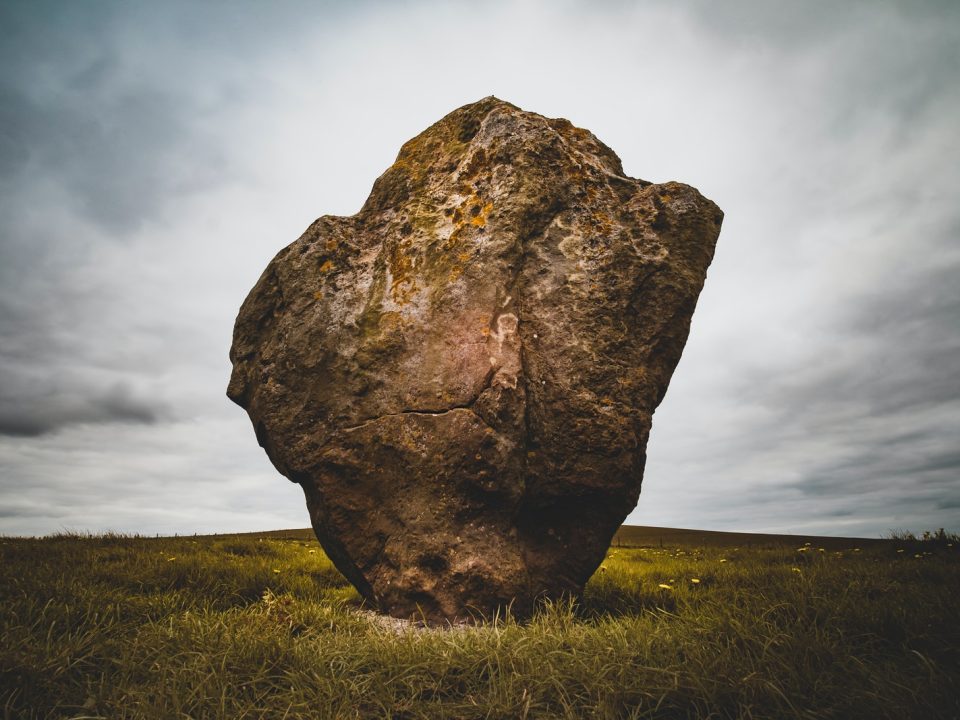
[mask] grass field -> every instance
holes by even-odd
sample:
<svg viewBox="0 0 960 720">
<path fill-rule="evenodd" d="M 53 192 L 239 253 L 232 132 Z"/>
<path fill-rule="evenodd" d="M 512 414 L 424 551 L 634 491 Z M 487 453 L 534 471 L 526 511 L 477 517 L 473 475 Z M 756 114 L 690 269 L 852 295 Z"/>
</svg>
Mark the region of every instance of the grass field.
<svg viewBox="0 0 960 720">
<path fill-rule="evenodd" d="M 398 627 L 358 608 L 358 598 L 306 530 L 251 535 L 163 538 L 66 536 L 0 540 L 0 708 L 6 718 L 951 718 L 960 717 L 960 556 L 950 539 L 871 541 L 715 534 L 647 529 L 623 530 L 580 601 L 547 607 L 527 625 L 503 617 L 479 626 L 437 630 Z"/>
</svg>

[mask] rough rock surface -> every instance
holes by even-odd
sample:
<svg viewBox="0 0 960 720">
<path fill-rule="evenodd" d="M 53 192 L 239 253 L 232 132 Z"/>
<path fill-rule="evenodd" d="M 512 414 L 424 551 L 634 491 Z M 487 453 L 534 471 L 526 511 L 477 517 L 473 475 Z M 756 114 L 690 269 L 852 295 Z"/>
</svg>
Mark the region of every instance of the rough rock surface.
<svg viewBox="0 0 960 720">
<path fill-rule="evenodd" d="M 651 419 L 678 361 L 720 229 L 722 211 L 692 187 L 673 182 L 657 185 L 625 176 L 617 155 L 588 132 L 562 119 L 548 119 L 492 97 L 454 111 L 403 146 L 395 163 L 377 180 L 363 208 L 353 217 L 323 216 L 273 259 L 243 304 L 235 326 L 229 397 L 249 411 L 258 439 L 279 471 L 303 488 L 316 535 L 333 561 L 369 602 L 390 615 L 442 622 L 489 614 L 508 604 L 523 617 L 539 598 L 578 593 L 602 559 L 614 532 L 638 501 Z"/>
</svg>

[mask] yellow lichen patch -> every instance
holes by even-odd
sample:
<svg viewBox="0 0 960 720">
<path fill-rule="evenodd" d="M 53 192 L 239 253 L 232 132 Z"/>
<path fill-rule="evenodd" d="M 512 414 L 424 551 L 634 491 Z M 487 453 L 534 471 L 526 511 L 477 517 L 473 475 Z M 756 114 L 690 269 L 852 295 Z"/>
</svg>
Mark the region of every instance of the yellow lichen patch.
<svg viewBox="0 0 960 720">
<path fill-rule="evenodd" d="M 411 228 L 415 229 L 432 236 L 436 234 L 436 229 L 440 219 L 438 211 L 433 205 L 425 203 L 418 203 L 412 210 L 410 214 L 409 221 Z"/>
<path fill-rule="evenodd" d="M 465 185 L 464 192 L 464 198 L 449 216 L 453 228 L 443 245 L 441 249 L 445 251 L 450 251 L 463 241 L 463 230 L 471 228 L 484 228 L 487 223 L 488 217 L 493 208 L 493 202 L 484 202 L 473 189 Z M 461 254 L 460 261 L 466 261 Z"/>
<path fill-rule="evenodd" d="M 332 261 L 328 259 L 320 266 L 319 271 L 322 273 L 326 273 L 331 271 L 335 267 Z"/>
<path fill-rule="evenodd" d="M 391 295 L 395 303 L 402 305 L 410 301 L 419 289 L 419 285 L 412 279 L 408 278 L 402 278 L 394 281 L 391 286 Z"/>
<path fill-rule="evenodd" d="M 455 232 L 465 225 L 469 224 L 475 227 L 485 227 L 488 217 L 493 208 L 493 202 L 484 202 L 475 191 L 471 190 L 461 204 L 454 212 L 452 218 L 455 226 Z"/>
<path fill-rule="evenodd" d="M 323 299 L 323 295 L 322 291 L 317 290 L 319 291 L 315 291 L 313 295 L 314 299 L 319 301 Z"/>
<path fill-rule="evenodd" d="M 326 249 L 329 250 L 333 250 L 336 248 L 337 244 L 337 240 L 332 238 L 326 241 Z"/>
<path fill-rule="evenodd" d="M 592 219 L 594 226 L 597 227 L 602 235 L 610 235 L 613 230 L 613 222 L 609 215 L 601 212 L 593 213 Z"/>
<path fill-rule="evenodd" d="M 472 257 L 472 253 L 466 252 L 462 252 L 457 255 L 459 261 L 464 263 L 469 261 Z"/>
<path fill-rule="evenodd" d="M 389 269 L 392 279 L 389 289 L 393 301 L 398 304 L 404 304 L 410 301 L 412 297 L 419 289 L 414 272 L 414 255 L 409 252 L 410 242 L 401 242 L 393 247 L 388 258 Z"/>
<path fill-rule="evenodd" d="M 492 203 L 489 202 L 482 205 L 475 205 L 471 212 L 471 216 L 470 224 L 476 227 L 484 227 L 486 224 L 488 216 L 493 207 Z"/>
</svg>

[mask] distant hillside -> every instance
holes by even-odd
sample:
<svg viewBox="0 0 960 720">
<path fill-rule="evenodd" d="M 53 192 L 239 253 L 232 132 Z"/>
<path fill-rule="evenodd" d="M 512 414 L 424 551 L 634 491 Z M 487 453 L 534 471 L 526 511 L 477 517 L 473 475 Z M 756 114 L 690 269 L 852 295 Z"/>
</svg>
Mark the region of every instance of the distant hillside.
<svg viewBox="0 0 960 720">
<path fill-rule="evenodd" d="M 878 543 L 889 542 L 881 539 L 773 534 L 728 532 L 675 528 L 623 525 L 618 531 L 612 544 L 616 546 L 633 547 L 678 546 L 709 546 L 716 547 L 737 546 L 748 547 L 783 546 L 801 546 L 806 543 L 827 549 L 839 549 Z"/>
<path fill-rule="evenodd" d="M 645 526 L 622 525 L 615 536 L 612 545 L 622 547 L 662 547 L 685 546 L 742 547 L 801 546 L 805 543 L 833 550 L 886 542 L 880 539 L 779 534 L 745 533 Z M 305 528 L 243 533 L 237 535 L 252 535 L 277 539 L 308 541 L 315 538 L 312 528 Z"/>
</svg>

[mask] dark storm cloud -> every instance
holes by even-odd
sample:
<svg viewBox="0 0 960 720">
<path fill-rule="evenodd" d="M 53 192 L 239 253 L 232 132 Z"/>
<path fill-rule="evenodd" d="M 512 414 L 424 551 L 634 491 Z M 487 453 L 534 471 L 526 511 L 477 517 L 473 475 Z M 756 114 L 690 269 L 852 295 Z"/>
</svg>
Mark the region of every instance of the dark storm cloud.
<svg viewBox="0 0 960 720">
<path fill-rule="evenodd" d="M 819 338 L 811 338 L 815 343 L 800 367 L 781 368 L 767 376 L 755 376 L 740 390 L 744 395 L 776 412 L 785 424 L 821 422 L 833 414 L 839 420 L 850 422 L 850 414 L 873 418 L 900 418 L 910 411 L 960 402 L 960 378 L 957 373 L 958 341 L 960 333 L 954 316 L 931 314 L 929 318 L 910 323 L 897 324 L 884 322 L 884 327 L 872 331 L 866 326 L 828 333 Z M 900 444 L 915 443 L 919 438 L 916 432 L 891 426 L 891 441 Z M 945 293 L 953 293 L 952 289 L 944 286 L 939 289 Z"/>
<path fill-rule="evenodd" d="M 0 435 L 19 437 L 35 437 L 54 432 L 70 425 L 116 423 L 152 424 L 160 419 L 163 411 L 153 402 L 134 396 L 130 388 L 122 384 L 103 389 L 86 388 L 75 383 L 64 385 L 60 383 L 39 384 L 35 386 L 15 387 L 5 386 L 0 392 Z"/>
<path fill-rule="evenodd" d="M 20 254 L 20 278 L 7 269 L 0 295 L 0 435 L 39 436 L 79 423 L 152 423 L 171 417 L 162 399 L 146 400 L 129 384 L 142 385 L 136 376 L 150 370 L 153 363 L 147 358 L 137 357 L 137 338 L 121 335 L 109 329 L 124 320 L 103 321 L 104 313 L 136 312 L 136 306 L 118 306 L 107 289 L 82 290 L 74 286 L 74 278 L 49 271 L 46 276 L 36 277 L 37 265 L 28 255 Z M 127 341 L 134 350 L 134 361 L 124 363 L 124 357 L 131 350 L 122 346 Z"/>
<path fill-rule="evenodd" d="M 22 504 L 0 506 L 0 518 L 9 519 L 25 519 L 38 518 L 63 517 L 64 513 L 57 508 L 52 508 L 48 506 L 31 505 Z"/>
<path fill-rule="evenodd" d="M 738 405 L 761 409 L 763 422 L 745 421 L 712 460 L 713 470 L 727 465 L 734 473 L 748 458 L 759 458 L 750 484 L 753 503 L 776 512 L 798 497 L 817 502 L 818 512 L 832 516 L 835 503 L 891 516 L 911 508 L 916 514 L 949 509 L 960 492 L 960 375 L 955 358 L 960 357 L 960 286 L 956 282 L 960 266 L 950 248 L 955 239 L 946 233 L 938 237 L 912 238 L 915 247 L 934 261 L 911 269 L 909 262 L 902 263 L 895 275 L 877 277 L 875 287 L 848 297 L 806 327 L 799 347 L 787 352 L 770 345 L 761 362 L 739 374 L 725 396 Z M 909 217 L 909 207 L 900 212 Z"/>
<path fill-rule="evenodd" d="M 811 437 L 825 435 L 844 440 L 847 456 L 824 465 L 818 472 L 796 484 L 804 493 L 834 493 L 875 487 L 884 480 L 929 482 L 938 478 L 944 493 L 960 478 L 960 453 L 956 452 L 960 412 L 960 377 L 956 360 L 960 353 L 960 263 L 951 260 L 946 250 L 952 238 L 928 240 L 927 247 L 935 252 L 941 248 L 944 264 L 904 277 L 888 279 L 869 296 L 856 297 L 848 310 L 838 310 L 836 323 L 826 326 L 814 352 L 805 357 L 808 367 L 793 368 L 743 391 L 777 412 L 777 428 Z"/>
<path fill-rule="evenodd" d="M 960 470 L 960 454 L 943 447 L 918 463 L 901 457 L 894 453 L 884 452 L 882 445 L 874 440 L 871 448 L 863 448 L 860 454 L 841 462 L 833 462 L 823 471 L 807 475 L 802 481 L 781 486 L 787 489 L 795 489 L 808 496 L 839 496 L 889 487 L 891 483 L 900 480 L 904 481 L 904 487 L 922 488 L 932 493 L 948 493 L 955 488 L 956 479 Z M 923 502 L 930 502 L 932 497 L 922 496 Z"/>
</svg>

